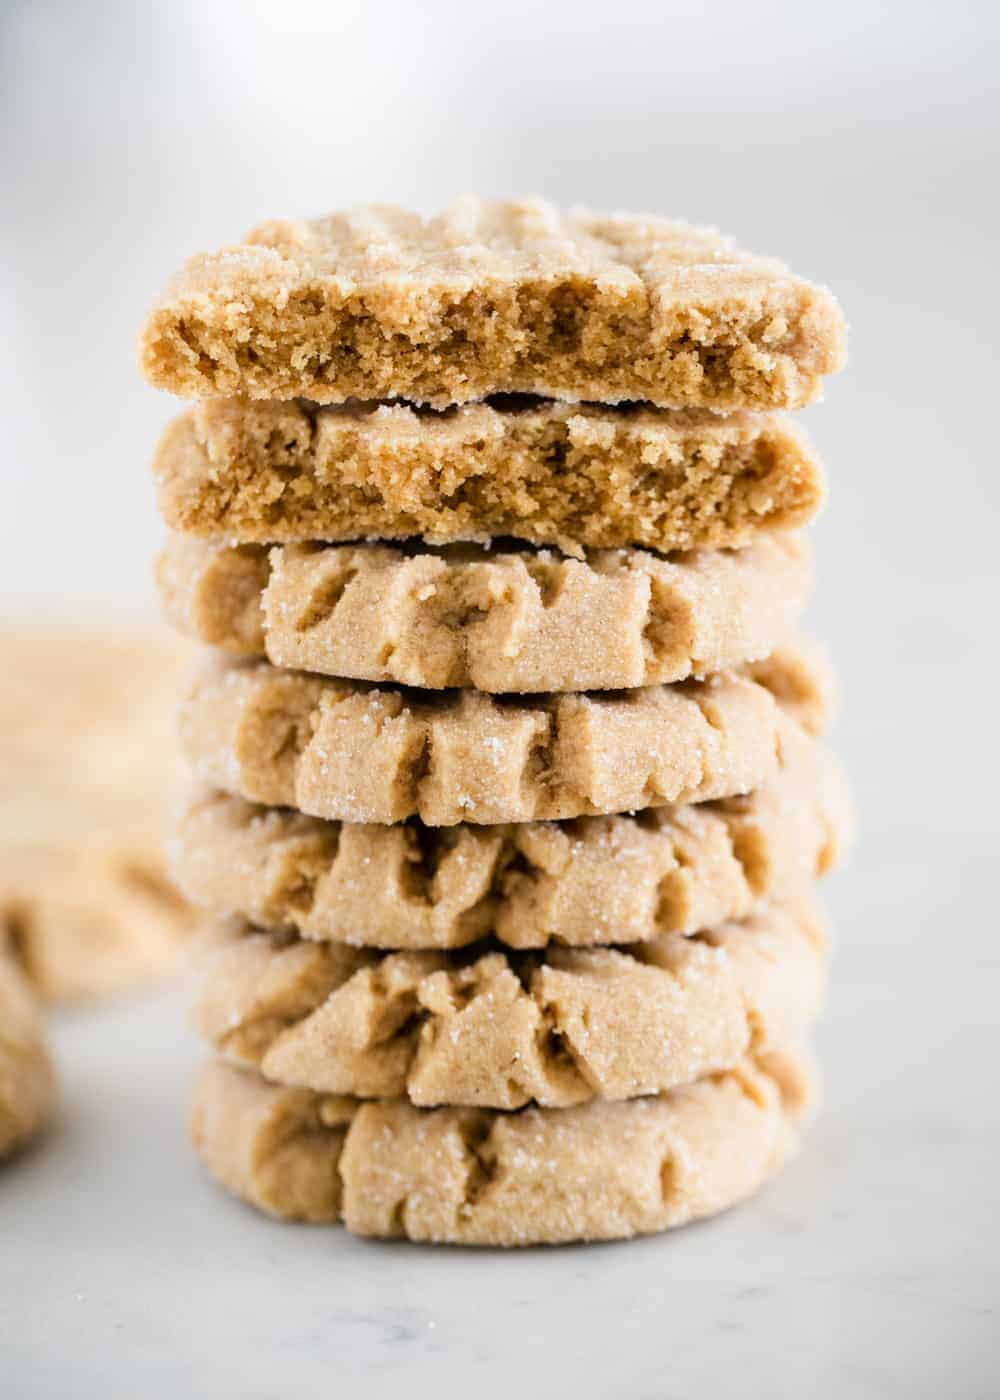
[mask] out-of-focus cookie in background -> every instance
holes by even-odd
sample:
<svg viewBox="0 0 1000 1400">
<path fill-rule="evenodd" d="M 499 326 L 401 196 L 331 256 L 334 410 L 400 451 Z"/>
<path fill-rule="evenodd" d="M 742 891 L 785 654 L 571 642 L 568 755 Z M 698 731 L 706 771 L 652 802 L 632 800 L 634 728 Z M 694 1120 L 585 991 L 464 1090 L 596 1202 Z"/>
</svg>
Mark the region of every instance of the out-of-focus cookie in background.
<svg viewBox="0 0 1000 1400">
<path fill-rule="evenodd" d="M 190 655 L 189 647 L 154 625 L 58 624 L 48 620 L 5 623 L 0 632 L 0 660 L 5 675 L 0 700 L 0 941 L 22 966 L 42 997 L 51 1001 L 79 1001 L 116 993 L 169 975 L 197 921 L 167 875 L 163 835 L 165 810 L 175 756 L 174 719 L 176 699 Z"/>
<path fill-rule="evenodd" d="M 55 1073 L 46 1043 L 38 1001 L 21 968 L 0 945 L 0 1160 L 19 1149 L 44 1127 L 53 1110 L 56 1088 Z"/>
</svg>

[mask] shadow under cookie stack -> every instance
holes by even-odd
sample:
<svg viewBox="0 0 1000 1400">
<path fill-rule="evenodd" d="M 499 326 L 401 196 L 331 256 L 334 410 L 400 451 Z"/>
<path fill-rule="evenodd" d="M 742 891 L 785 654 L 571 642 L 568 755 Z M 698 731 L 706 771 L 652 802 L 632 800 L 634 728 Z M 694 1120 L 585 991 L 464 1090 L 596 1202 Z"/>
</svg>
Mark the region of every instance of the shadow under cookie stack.
<svg viewBox="0 0 1000 1400">
<path fill-rule="evenodd" d="M 192 260 L 165 291 L 142 331 L 142 366 L 154 385 L 199 401 L 168 428 L 155 459 L 162 509 L 173 532 L 157 569 L 169 618 L 213 649 L 181 709 L 181 745 L 193 778 L 176 829 L 175 873 L 187 894 L 217 917 L 194 1014 L 215 1055 L 197 1085 L 192 1134 L 209 1171 L 235 1193 L 276 1216 L 343 1223 L 361 1235 L 488 1245 L 608 1239 L 652 1232 L 717 1212 L 749 1196 L 787 1160 L 812 1093 L 806 1034 L 822 1000 L 828 955 L 812 884 L 840 859 L 849 817 L 841 773 L 818 737 L 828 717 L 828 680 L 822 657 L 796 635 L 812 578 L 802 527 L 822 504 L 823 475 L 806 437 L 776 410 L 804 406 L 843 359 L 844 322 L 830 294 L 708 232 L 658 219 L 563 214 L 540 202 L 494 204 L 466 198 L 434 220 L 388 208 L 260 227 L 244 244 Z"/>
</svg>

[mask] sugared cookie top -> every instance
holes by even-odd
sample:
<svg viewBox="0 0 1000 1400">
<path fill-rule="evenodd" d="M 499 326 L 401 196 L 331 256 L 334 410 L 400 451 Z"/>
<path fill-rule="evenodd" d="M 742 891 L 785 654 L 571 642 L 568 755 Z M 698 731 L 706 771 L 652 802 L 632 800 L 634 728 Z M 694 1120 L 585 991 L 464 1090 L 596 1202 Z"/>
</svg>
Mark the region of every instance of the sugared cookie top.
<svg viewBox="0 0 1000 1400">
<path fill-rule="evenodd" d="M 609 693 L 502 697 L 471 690 L 409 691 L 280 670 L 265 663 L 207 665 L 180 711 L 181 749 L 199 779 L 245 799 L 347 822 L 392 824 L 417 815 L 428 825 L 491 824 L 565 818 L 714 799 L 749 792 L 779 767 L 783 716 L 796 710 L 791 692 L 812 673 L 806 654 L 792 650 L 739 672 L 722 672 L 708 680 Z M 760 681 L 753 677 L 756 667 L 771 668 Z"/>
<path fill-rule="evenodd" d="M 457 545 L 437 550 L 366 543 L 354 545 L 225 546 L 173 534 L 159 560 L 157 574 L 167 615 L 183 632 L 237 655 L 266 656 L 275 666 L 339 677 L 428 688 L 470 687 L 495 694 L 625 689 L 701 677 L 764 657 L 790 635 L 807 601 L 811 580 L 809 552 L 801 536 L 788 533 L 763 539 L 742 551 L 699 551 L 670 561 L 644 551 L 598 551 L 579 561 L 544 551 Z"/>
<path fill-rule="evenodd" d="M 173 855 L 176 877 L 194 901 L 219 916 L 238 915 L 270 929 L 297 930 L 305 940 L 396 950 L 458 949 L 488 937 L 512 949 L 646 943 L 674 933 L 692 934 L 747 915 L 764 899 L 785 900 L 841 864 L 851 840 L 854 821 L 845 776 L 833 756 L 790 721 L 782 726 L 778 771 L 748 795 L 690 806 L 667 806 L 632 814 L 507 825 L 430 828 L 416 822 L 388 825 L 328 822 L 283 808 L 266 808 L 211 790 L 192 790 L 179 816 Z"/>
<path fill-rule="evenodd" d="M 744 1056 L 800 1042 L 822 1006 L 826 977 L 826 943 L 822 916 L 806 897 L 763 908 L 743 921 L 723 925 L 702 938 L 672 934 L 639 948 L 551 948 L 546 954 L 518 954 L 481 946 L 466 954 L 424 950 L 386 954 L 270 933 L 236 922 L 214 929 L 195 1010 L 195 1025 L 229 1064 L 258 1070 L 271 1082 L 363 1098 L 404 1098 L 419 1106 L 457 1105 L 514 1110 L 533 1102 L 554 1109 L 597 1099 L 620 1101 L 663 1092 L 737 1067 Z"/>
<path fill-rule="evenodd" d="M 191 1125 L 196 1148 L 210 1173 L 230 1191 L 275 1216 L 329 1222 L 341 1219 L 354 1234 L 458 1244 L 508 1246 L 619 1238 L 662 1230 L 716 1213 L 746 1198 L 782 1165 L 797 1143 L 795 1123 L 809 1108 L 815 1090 L 808 1054 L 794 1049 L 745 1059 L 738 1068 L 658 1095 L 614 1103 L 598 1100 L 559 1110 L 528 1108 L 518 1113 L 464 1108 L 418 1109 L 403 1098 L 367 1101 L 270 1084 L 262 1076 L 216 1062 L 206 1067 L 197 1085 Z"/>
<path fill-rule="evenodd" d="M 189 397 L 307 398 L 322 403 L 398 397 L 441 406 L 500 392 L 527 392 L 565 399 L 610 402 L 642 400 L 665 407 L 755 408 L 798 407 L 816 398 L 823 376 L 843 366 L 845 321 L 831 293 L 795 276 L 780 262 L 751 255 L 717 232 L 655 217 L 564 212 L 542 201 L 492 202 L 466 196 L 432 219 L 386 205 L 306 221 L 276 220 L 260 226 L 241 244 L 193 258 L 170 283 L 142 328 L 141 351 L 143 370 L 155 385 Z"/>
</svg>

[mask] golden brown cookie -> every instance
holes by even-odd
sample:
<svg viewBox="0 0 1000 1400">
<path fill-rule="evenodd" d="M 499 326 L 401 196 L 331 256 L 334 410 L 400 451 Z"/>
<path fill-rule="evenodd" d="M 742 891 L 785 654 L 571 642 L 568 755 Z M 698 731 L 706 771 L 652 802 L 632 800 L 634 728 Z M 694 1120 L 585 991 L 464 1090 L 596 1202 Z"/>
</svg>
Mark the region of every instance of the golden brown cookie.
<svg viewBox="0 0 1000 1400">
<path fill-rule="evenodd" d="M 39 624 L 0 634 L 0 659 L 5 674 L 0 703 L 0 841 L 71 843 L 106 830 L 146 834 L 157 826 L 156 804 L 167 778 L 177 692 L 191 656 L 192 648 L 165 629 L 80 630 Z"/>
<path fill-rule="evenodd" d="M 0 1157 L 4 1157 L 37 1133 L 49 1117 L 54 1099 L 55 1081 L 51 1060 L 46 1049 L 38 1005 L 26 979 L 7 951 L 0 937 Z"/>
<path fill-rule="evenodd" d="M 183 945 L 198 924 L 197 916 L 166 874 L 163 849 L 159 842 L 129 844 L 109 838 L 105 843 L 85 841 L 61 846 L 41 844 L 19 846 L 8 842 L 0 851 L 0 932 L 5 933 L 13 953 L 42 997 L 51 1001 L 76 1001 L 114 994 L 132 986 L 161 978 L 172 968 Z"/>
<path fill-rule="evenodd" d="M 182 632 L 236 655 L 266 656 L 274 666 L 334 676 L 428 688 L 470 687 L 492 693 L 625 689 L 700 677 L 768 655 L 790 635 L 806 603 L 812 582 L 809 552 L 801 536 L 780 534 L 739 551 L 702 551 L 670 562 L 643 551 L 597 552 L 581 562 L 544 552 L 473 547 L 405 549 L 383 545 L 230 547 L 173 534 L 158 563 L 158 580 L 167 615 Z"/>
<path fill-rule="evenodd" d="M 633 405 L 614 408 L 543 401 L 505 400 L 467 405 L 442 413 L 415 410 L 411 405 L 358 403 L 325 409 L 309 403 L 209 400 L 184 413 L 165 430 L 154 460 L 161 512 L 174 529 L 224 542 L 265 543 L 422 538 L 436 544 L 510 537 L 580 556 L 585 548 L 648 547 L 663 552 L 744 545 L 769 532 L 802 526 L 816 515 L 825 496 L 825 479 L 814 449 L 801 429 L 784 416 L 659 410 Z"/>
<path fill-rule="evenodd" d="M 706 680 L 620 692 L 507 698 L 470 691 L 401 691 L 277 670 L 266 663 L 213 663 L 206 667 L 180 712 L 181 749 L 198 778 L 235 796 L 348 822 L 395 823 L 417 815 L 426 825 L 491 824 L 567 818 L 720 798 L 751 791 L 775 771 L 779 756 L 778 733 L 783 716 L 768 687 L 739 672 L 725 672 Z"/>
<path fill-rule="evenodd" d="M 367 1102 L 270 1084 L 258 1075 L 214 1062 L 199 1079 L 192 1118 L 192 1138 L 208 1170 L 231 1192 L 274 1216 L 323 1222 L 341 1219 L 354 1234 L 441 1243 L 508 1246 L 624 1238 L 659 1231 L 715 1214 L 749 1197 L 780 1167 L 797 1145 L 796 1121 L 808 1105 L 813 1086 L 807 1057 L 786 1050 L 656 1096 L 613 1103 L 596 1100 L 568 1109 L 527 1108 L 514 1113 L 472 1108 L 420 1109 L 401 1099 Z"/>
<path fill-rule="evenodd" d="M 808 734 L 821 735 L 827 730 L 838 709 L 840 694 L 839 680 L 827 646 L 814 637 L 797 637 L 794 644 L 782 644 L 767 657 L 747 664 L 743 669 L 748 676 L 771 692 L 786 715 L 792 717 Z"/>
<path fill-rule="evenodd" d="M 193 926 L 193 917 L 166 877 L 161 838 L 161 815 L 175 751 L 174 718 L 177 692 L 191 649 L 167 633 L 126 629 L 96 632 L 38 627 L 0 637 L 0 654 L 5 676 L 0 709 L 0 918 L 28 972 L 46 996 L 61 998 L 102 994 L 168 970 Z"/>
<path fill-rule="evenodd" d="M 491 935 L 509 947 L 527 949 L 558 943 L 574 947 L 645 941 L 673 932 L 692 933 L 748 914 L 760 898 L 782 899 L 839 864 L 851 834 L 851 809 L 843 775 L 836 760 L 789 721 L 781 730 L 781 765 L 772 778 L 748 795 L 699 805 L 652 809 L 639 814 L 507 826 L 428 828 L 415 821 L 393 826 L 330 823 L 281 809 L 263 808 L 214 791 L 191 795 L 178 818 L 173 854 L 175 875 L 190 897 L 220 917 L 237 914 L 265 928 L 297 932 L 309 939 L 388 949 L 456 948 Z"/>
<path fill-rule="evenodd" d="M 810 899 L 800 898 L 694 937 L 673 934 L 629 948 L 550 949 L 547 954 L 515 954 L 480 945 L 465 954 L 426 951 L 381 955 L 330 943 L 307 942 L 235 923 L 217 934 L 204 960 L 201 992 L 195 1007 L 195 1025 L 224 1059 L 277 1083 L 366 1098 L 407 1098 L 418 1106 L 461 1105 L 515 1110 L 530 1102 L 563 1108 L 595 1098 L 614 1101 L 658 1093 L 734 1067 L 748 1054 L 762 1053 L 801 1039 L 820 1009 L 825 987 L 827 955 L 822 919 Z"/>
<path fill-rule="evenodd" d="M 607 402 L 641 400 L 672 407 L 800 407 L 817 396 L 823 376 L 842 367 L 846 335 L 843 315 L 829 292 L 792 275 L 780 262 L 752 256 L 718 233 L 655 217 L 562 212 L 543 201 L 491 202 L 468 196 L 431 220 L 392 206 L 373 206 L 309 221 L 277 220 L 260 226 L 241 244 L 192 259 L 167 287 L 145 323 L 141 337 L 141 367 L 154 385 L 188 397 L 308 398 L 318 402 L 399 397 L 443 405 L 510 391 Z"/>
</svg>

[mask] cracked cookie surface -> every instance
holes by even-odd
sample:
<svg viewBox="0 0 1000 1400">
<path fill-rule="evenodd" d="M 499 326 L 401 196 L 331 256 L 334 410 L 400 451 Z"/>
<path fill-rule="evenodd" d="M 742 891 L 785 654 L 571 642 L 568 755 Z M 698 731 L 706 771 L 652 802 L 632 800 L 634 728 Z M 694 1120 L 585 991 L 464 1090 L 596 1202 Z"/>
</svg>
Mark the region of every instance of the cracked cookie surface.
<svg viewBox="0 0 1000 1400">
<path fill-rule="evenodd" d="M 689 806 L 657 808 L 638 814 L 488 827 L 428 828 L 416 821 L 390 826 L 328 822 L 283 809 L 261 807 L 216 791 L 190 794 L 178 815 L 173 852 L 174 874 L 188 895 L 219 918 L 237 914 L 264 928 L 296 932 L 308 939 L 387 949 L 456 948 L 489 936 L 512 948 L 629 944 L 676 932 L 693 933 L 750 913 L 759 900 L 784 898 L 839 865 L 851 835 L 852 812 L 844 776 L 836 759 L 789 721 L 782 726 L 780 767 L 772 778 L 746 796 Z"/>
<path fill-rule="evenodd" d="M 620 692 L 503 698 L 474 691 L 404 691 L 277 670 L 266 663 L 209 663 L 180 711 L 181 750 L 200 780 L 247 799 L 353 823 L 396 823 L 417 815 L 426 825 L 495 824 L 624 811 L 731 796 L 750 791 L 777 770 L 782 712 L 771 691 L 784 683 L 786 665 L 772 655 L 766 684 L 739 672 L 721 673 L 706 680 Z M 809 674 L 808 662 L 793 652 L 797 688 Z"/>
<path fill-rule="evenodd" d="M 825 479 L 815 451 L 801 428 L 783 416 L 742 413 L 722 417 L 706 411 L 671 412 L 634 405 L 619 408 L 512 400 L 464 405 L 439 414 L 410 405 L 357 403 L 334 408 L 305 403 L 211 400 L 190 409 L 167 427 L 153 460 L 161 510 L 168 524 L 186 533 L 227 542 L 266 543 L 422 538 L 436 544 L 510 537 L 580 556 L 584 548 L 648 547 L 663 553 L 694 548 L 743 546 L 765 534 L 804 525 L 818 513 L 825 497 Z"/>
<path fill-rule="evenodd" d="M 217 1062 L 207 1065 L 197 1085 L 192 1116 L 192 1139 L 208 1171 L 231 1192 L 274 1216 L 320 1222 L 342 1221 L 357 1235 L 444 1243 L 510 1246 L 624 1238 L 663 1230 L 720 1212 L 752 1195 L 787 1159 L 797 1145 L 796 1122 L 809 1105 L 813 1084 L 807 1055 L 784 1049 L 658 1096 L 613 1103 L 597 1100 L 569 1109 L 528 1108 L 515 1112 L 465 1108 L 420 1109 L 403 1100 L 363 1101 L 270 1084 L 258 1075 Z"/>
<path fill-rule="evenodd" d="M 0 1159 L 24 1144 L 40 1130 L 50 1115 L 54 1099 L 55 1083 L 53 1068 L 45 1043 L 39 1008 L 29 984 L 0 937 Z"/>
<path fill-rule="evenodd" d="M 141 366 L 152 384 L 187 397 L 309 398 L 318 402 L 399 397 L 436 404 L 465 402 L 499 392 L 526 392 L 573 400 L 643 400 L 670 407 L 703 406 L 714 409 L 800 407 L 817 396 L 823 376 L 843 366 L 846 334 L 843 316 L 830 293 L 791 274 L 781 262 L 752 256 L 718 233 L 655 217 L 564 212 L 540 200 L 500 202 L 464 197 L 430 220 L 393 206 L 371 206 L 308 221 L 278 220 L 260 226 L 241 244 L 193 258 L 164 290 L 145 322 L 140 339 Z"/>
<path fill-rule="evenodd" d="M 547 954 L 516 954 L 478 945 L 465 954 L 426 951 L 380 955 L 331 943 L 307 942 L 237 924 L 218 930 L 203 957 L 201 988 L 194 1009 L 194 1024 L 228 1063 L 259 1070 L 271 1082 L 364 1098 L 407 1098 L 418 1106 L 461 1105 L 515 1110 L 529 1103 L 564 1108 L 595 1098 L 614 1101 L 658 1093 L 731 1068 L 744 1059 L 801 1039 L 819 1011 L 825 989 L 827 954 L 822 918 L 808 898 L 801 897 L 691 938 L 677 933 L 628 948 L 551 949 Z"/>
<path fill-rule="evenodd" d="M 236 655 L 265 656 L 275 666 L 341 677 L 427 688 L 469 687 L 492 693 L 558 692 L 633 688 L 703 676 L 769 655 L 797 624 L 811 588 L 810 556 L 805 541 L 797 535 L 774 536 L 740 551 L 704 551 L 669 561 L 643 551 L 596 552 L 582 562 L 539 551 L 461 547 L 407 550 L 383 545 L 234 547 L 173 535 L 158 562 L 157 576 L 167 616 L 182 632 Z"/>
</svg>

